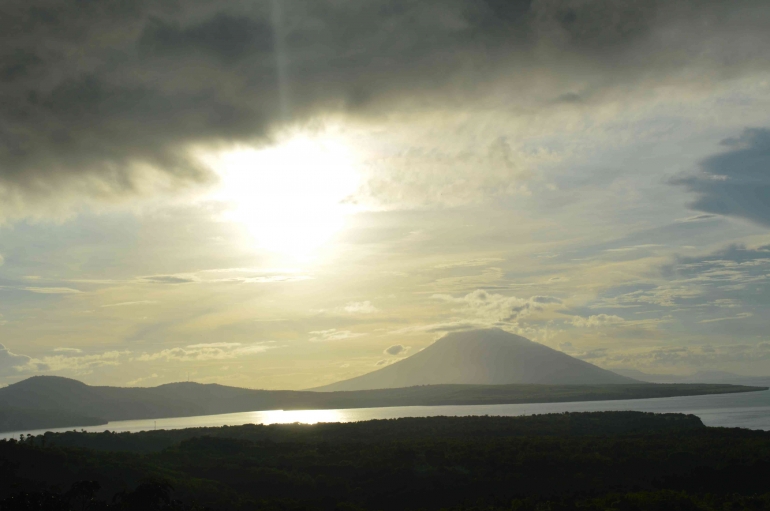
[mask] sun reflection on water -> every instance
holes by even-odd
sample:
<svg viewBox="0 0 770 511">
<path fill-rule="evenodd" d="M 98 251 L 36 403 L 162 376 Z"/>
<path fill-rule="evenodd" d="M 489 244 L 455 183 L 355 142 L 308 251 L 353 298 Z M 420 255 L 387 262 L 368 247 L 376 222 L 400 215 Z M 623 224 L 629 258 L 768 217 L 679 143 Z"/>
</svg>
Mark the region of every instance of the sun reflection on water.
<svg viewBox="0 0 770 511">
<path fill-rule="evenodd" d="M 260 416 L 260 423 L 265 424 L 277 424 L 296 423 L 313 424 L 327 422 L 344 422 L 344 413 L 340 410 L 274 410 L 270 411 L 259 412 Z"/>
</svg>

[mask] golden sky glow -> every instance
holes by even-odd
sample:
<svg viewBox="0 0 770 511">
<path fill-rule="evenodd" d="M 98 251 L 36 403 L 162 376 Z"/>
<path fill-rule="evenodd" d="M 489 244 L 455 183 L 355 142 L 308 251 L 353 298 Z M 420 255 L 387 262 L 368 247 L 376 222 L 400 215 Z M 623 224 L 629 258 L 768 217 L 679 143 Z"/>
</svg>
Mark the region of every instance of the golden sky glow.
<svg viewBox="0 0 770 511">
<path fill-rule="evenodd" d="M 244 224 L 253 237 L 258 247 L 300 261 L 309 261 L 316 257 L 319 249 L 344 227 L 346 216 L 354 210 L 354 206 L 344 202 L 355 195 L 361 176 L 353 150 L 340 137 L 296 135 L 272 146 L 256 149 L 243 147 L 203 159 L 220 175 L 221 185 L 212 198 L 226 202 L 228 209 L 225 218 Z"/>
<path fill-rule="evenodd" d="M 770 309 L 770 9 L 766 1 L 573 1 L 493 2 L 464 0 L 339 2 L 282 0 L 282 17 L 272 16 L 273 2 L 185 2 L 172 11 L 159 2 L 143 2 L 130 12 L 57 6 L 56 21 L 7 25 L 0 35 L 8 54 L 0 55 L 5 98 L 0 113 L 0 386 L 37 374 L 58 374 L 98 384 L 147 386 L 186 379 L 260 388 L 309 388 L 366 373 L 415 353 L 445 333 L 494 325 L 607 368 L 681 374 L 708 370 L 760 375 L 770 372 L 770 340 L 765 319 Z M 10 19 L 38 19 L 47 2 L 13 0 L 4 4 Z"/>
</svg>

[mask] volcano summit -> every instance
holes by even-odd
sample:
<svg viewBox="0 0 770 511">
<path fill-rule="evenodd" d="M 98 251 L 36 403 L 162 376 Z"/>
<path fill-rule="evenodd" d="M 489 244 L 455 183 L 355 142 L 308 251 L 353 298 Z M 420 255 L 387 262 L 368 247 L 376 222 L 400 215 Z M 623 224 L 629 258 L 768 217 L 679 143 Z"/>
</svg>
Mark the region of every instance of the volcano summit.
<svg viewBox="0 0 770 511">
<path fill-rule="evenodd" d="M 499 329 L 485 329 L 447 334 L 430 346 L 412 356 L 374 372 L 314 389 L 318 391 L 345 391 L 408 387 L 422 385 L 453 384 L 501 385 L 510 384 L 589 385 L 639 383 L 635 380 L 622 376 L 543 345 Z"/>
</svg>

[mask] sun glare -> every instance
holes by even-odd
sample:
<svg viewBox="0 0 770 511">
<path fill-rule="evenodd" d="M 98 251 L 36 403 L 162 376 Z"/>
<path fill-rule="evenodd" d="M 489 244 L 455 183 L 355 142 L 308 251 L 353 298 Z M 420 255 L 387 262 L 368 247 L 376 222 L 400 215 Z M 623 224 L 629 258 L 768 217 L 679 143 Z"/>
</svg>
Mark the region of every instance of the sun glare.
<svg viewBox="0 0 770 511">
<path fill-rule="evenodd" d="M 245 225 L 261 248 L 300 260 L 308 260 L 344 226 L 346 215 L 354 209 L 344 201 L 356 191 L 359 184 L 359 177 L 352 152 L 342 141 L 332 138 L 296 137 L 273 147 L 263 149 L 243 148 L 218 155 L 212 165 L 220 173 L 222 185 L 217 197 L 231 205 L 228 217 Z"/>
</svg>

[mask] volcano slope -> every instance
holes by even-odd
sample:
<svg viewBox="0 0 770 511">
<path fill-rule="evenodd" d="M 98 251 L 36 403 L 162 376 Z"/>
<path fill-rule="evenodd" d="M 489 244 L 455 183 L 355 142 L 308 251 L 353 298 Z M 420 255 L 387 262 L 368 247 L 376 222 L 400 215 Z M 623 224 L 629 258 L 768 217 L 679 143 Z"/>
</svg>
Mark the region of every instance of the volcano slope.
<svg viewBox="0 0 770 511">
<path fill-rule="evenodd" d="M 499 329 L 482 329 L 473 331 L 450 333 L 423 350 L 405 359 L 368 374 L 313 389 L 320 391 L 345 391 L 408 387 L 422 385 L 457 384 L 490 385 L 523 384 L 566 385 L 595 385 L 640 383 L 634 379 L 622 376 L 543 345 Z"/>
</svg>

